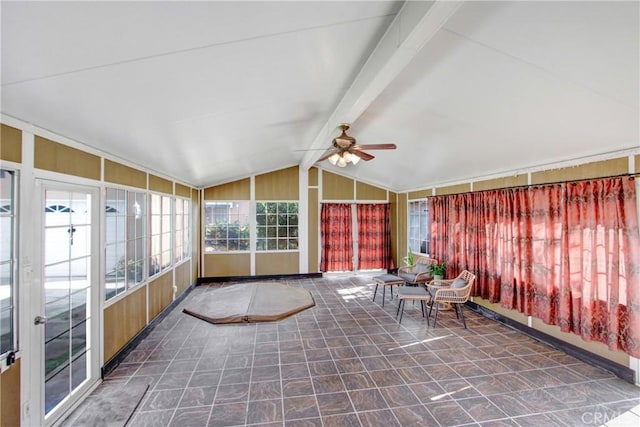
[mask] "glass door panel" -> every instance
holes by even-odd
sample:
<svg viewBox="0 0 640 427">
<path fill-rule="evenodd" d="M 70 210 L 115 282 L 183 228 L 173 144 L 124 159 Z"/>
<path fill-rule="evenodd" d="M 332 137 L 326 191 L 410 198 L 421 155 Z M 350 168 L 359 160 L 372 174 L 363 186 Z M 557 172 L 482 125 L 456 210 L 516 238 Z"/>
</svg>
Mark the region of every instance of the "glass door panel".
<svg viewBox="0 0 640 427">
<path fill-rule="evenodd" d="M 56 413 L 70 405 L 77 390 L 91 378 L 90 354 L 93 350 L 90 340 L 90 329 L 93 312 L 91 308 L 92 258 L 92 192 L 66 191 L 45 189 L 44 204 L 44 248 L 43 285 L 44 315 L 46 319 L 44 326 L 44 412 L 46 421 L 55 421 Z"/>
</svg>

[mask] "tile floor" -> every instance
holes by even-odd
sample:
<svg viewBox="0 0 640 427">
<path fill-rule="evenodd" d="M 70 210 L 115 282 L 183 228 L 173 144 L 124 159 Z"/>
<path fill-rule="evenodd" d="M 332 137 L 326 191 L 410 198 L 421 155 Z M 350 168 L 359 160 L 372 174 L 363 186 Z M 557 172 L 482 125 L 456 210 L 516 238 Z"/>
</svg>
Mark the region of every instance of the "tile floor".
<svg viewBox="0 0 640 427">
<path fill-rule="evenodd" d="M 97 397 L 105 387 L 150 384 L 150 388 L 127 425 L 134 426 L 385 426 L 617 426 L 640 426 L 640 389 L 612 375 L 474 312 L 465 309 L 468 329 L 464 330 L 453 312 L 441 312 L 436 329 L 427 326 L 418 305 L 408 304 L 401 326 L 396 321 L 396 300 L 382 308 L 380 292 L 372 303 L 373 285 L 368 276 L 286 281 L 291 285 L 309 289 L 316 301 L 317 306 L 279 322 L 235 325 L 212 325 L 182 313 L 180 309 L 208 289 L 204 286 L 198 287 L 139 344 L 94 393 Z M 83 425 L 81 417 L 71 415 L 66 425 Z"/>
</svg>

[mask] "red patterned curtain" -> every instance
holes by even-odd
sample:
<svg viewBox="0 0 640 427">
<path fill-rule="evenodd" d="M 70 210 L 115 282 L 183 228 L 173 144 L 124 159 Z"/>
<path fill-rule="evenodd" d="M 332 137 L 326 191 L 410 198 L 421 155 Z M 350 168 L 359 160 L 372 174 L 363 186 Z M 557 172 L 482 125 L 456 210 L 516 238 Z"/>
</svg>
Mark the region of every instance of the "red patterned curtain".
<svg viewBox="0 0 640 427">
<path fill-rule="evenodd" d="M 627 176 L 536 187 L 509 189 L 430 198 L 431 234 L 434 258 L 447 259 L 450 277 L 463 268 L 473 271 L 479 276 L 473 294 L 540 319 L 549 324 L 559 325 L 562 331 L 578 334 L 584 339 L 602 342 L 612 350 L 622 350 L 635 357 L 640 357 L 640 238 L 634 179 Z"/>
<path fill-rule="evenodd" d="M 357 204 L 357 211 L 358 235 L 359 238 L 358 247 L 358 268 L 362 269 L 393 268 L 393 264 L 391 248 L 390 212 L 388 204 Z"/>
<path fill-rule="evenodd" d="M 547 245 L 546 256 L 552 268 L 544 270 L 541 265 L 534 264 L 534 284 L 540 271 L 540 279 L 550 280 L 553 285 L 546 287 L 547 297 L 536 302 L 536 310 L 561 327 L 561 331 L 579 334 L 583 339 L 598 341 L 608 345 L 610 350 L 623 350 L 635 357 L 640 357 L 640 239 L 634 179 L 625 178 L 610 178 L 565 184 L 553 187 L 548 197 L 543 193 L 544 200 L 550 200 L 545 217 L 545 225 L 554 227 L 548 234 L 559 239 Z M 548 308 L 541 306 L 546 300 L 554 301 Z M 538 236 L 534 228 L 534 239 Z"/>
<path fill-rule="evenodd" d="M 498 290 L 491 302 L 501 302 L 501 305 L 507 308 L 515 309 L 527 315 L 532 315 L 534 297 L 532 273 L 533 248 L 531 239 L 532 233 L 532 211 L 528 188 L 513 188 L 493 192 L 498 194 L 497 243 L 497 258 L 496 275 Z"/>
<path fill-rule="evenodd" d="M 331 271 L 349 271 L 353 270 L 353 252 L 352 225 L 351 204 L 322 203 L 321 208 L 321 257 L 320 270 L 324 272 Z"/>
<path fill-rule="evenodd" d="M 499 281 L 497 273 L 497 267 L 499 260 L 496 248 L 498 242 L 497 225 L 497 193 L 472 193 L 433 197 L 429 199 L 430 224 L 432 256 L 437 259 L 447 261 L 447 277 L 454 277 L 461 271 L 466 269 L 475 273 L 477 277 L 472 293 L 494 302 L 499 301 Z"/>
</svg>

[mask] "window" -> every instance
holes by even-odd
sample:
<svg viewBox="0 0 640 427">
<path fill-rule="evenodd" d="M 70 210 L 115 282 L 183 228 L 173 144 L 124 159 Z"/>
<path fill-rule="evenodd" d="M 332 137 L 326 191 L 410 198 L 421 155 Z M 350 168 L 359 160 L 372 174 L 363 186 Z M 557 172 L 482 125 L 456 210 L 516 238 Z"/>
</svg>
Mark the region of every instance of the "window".
<svg viewBox="0 0 640 427">
<path fill-rule="evenodd" d="M 146 240 L 147 236 L 146 221 L 146 202 L 147 198 L 144 192 L 127 191 L 127 228 L 126 267 L 127 273 L 126 280 L 129 288 L 143 281 L 145 277 L 144 272 L 144 265 L 146 253 Z"/>
<path fill-rule="evenodd" d="M 204 224 L 205 242 L 205 252 L 249 251 L 250 247 L 250 237 L 249 216 L 250 204 L 247 200 L 237 202 L 205 202 Z"/>
<path fill-rule="evenodd" d="M 171 266 L 172 247 L 171 242 L 171 225 L 172 221 L 171 206 L 172 197 L 153 194 L 150 196 L 151 204 L 150 208 L 151 230 L 151 246 L 149 262 L 149 277 Z"/>
<path fill-rule="evenodd" d="M 144 280 L 145 241 L 146 237 L 145 217 L 146 211 L 146 195 L 142 192 L 137 192 L 120 189 L 106 188 L 105 221 L 105 296 L 107 300 L 124 292 Z"/>
<path fill-rule="evenodd" d="M 428 205 L 426 200 L 409 201 L 409 247 L 413 252 L 420 253 L 429 254 L 429 241 L 430 239 L 428 223 Z"/>
<path fill-rule="evenodd" d="M 175 262 L 190 258 L 190 238 L 191 234 L 190 223 L 190 202 L 188 199 L 176 198 L 175 201 Z"/>
<path fill-rule="evenodd" d="M 105 296 L 106 300 L 122 293 L 126 290 L 125 272 L 126 256 L 125 252 L 126 244 L 126 191 L 122 189 L 106 188 L 105 193 L 106 206 L 105 213 Z"/>
<path fill-rule="evenodd" d="M 256 207 L 257 239 L 257 244 L 256 249 L 259 251 L 284 250 L 298 250 L 298 202 L 258 202 Z"/>
<path fill-rule="evenodd" d="M 15 331 L 15 325 L 16 315 L 15 311 L 17 295 L 14 270 L 16 265 L 15 240 L 16 221 L 15 202 L 15 172 L 6 170 L 0 169 L 0 204 L 4 208 L 0 212 L 0 358 L 17 348 L 17 339 Z"/>
</svg>

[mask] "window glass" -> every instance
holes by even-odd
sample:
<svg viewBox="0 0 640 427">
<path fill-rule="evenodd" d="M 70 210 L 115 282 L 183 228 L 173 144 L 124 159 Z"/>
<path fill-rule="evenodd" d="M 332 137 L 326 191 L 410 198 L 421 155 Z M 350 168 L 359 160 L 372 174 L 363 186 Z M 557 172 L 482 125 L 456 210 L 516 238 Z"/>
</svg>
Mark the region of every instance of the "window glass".
<svg viewBox="0 0 640 427">
<path fill-rule="evenodd" d="M 190 258 L 190 242 L 189 238 L 190 234 L 190 201 L 186 199 L 176 198 L 175 203 L 175 262 Z"/>
<path fill-rule="evenodd" d="M 140 192 L 128 191 L 127 198 L 127 229 L 126 236 L 127 240 L 126 257 L 127 261 L 126 270 L 126 280 L 129 288 L 144 281 L 145 242 L 146 238 L 146 193 Z"/>
<path fill-rule="evenodd" d="M 205 244 L 205 252 L 249 251 L 250 247 L 250 234 L 249 219 L 250 203 L 247 201 L 235 201 L 233 202 L 205 202 L 204 222 Z"/>
<path fill-rule="evenodd" d="M 125 249 L 126 245 L 126 228 L 127 208 L 126 191 L 121 189 L 105 188 L 105 299 L 107 300 L 126 291 L 125 273 L 126 257 Z"/>
<path fill-rule="evenodd" d="M 15 242 L 15 223 L 16 219 L 15 212 L 15 172 L 6 170 L 0 169 L 0 213 L 0 358 L 4 356 L 9 352 L 16 350 L 15 323 L 15 311 L 17 294 L 14 274 L 15 256 L 14 246 Z"/>
<path fill-rule="evenodd" d="M 171 222 L 171 197 L 154 194 L 151 194 L 150 199 L 151 236 L 151 241 L 149 261 L 149 277 L 171 266 L 171 258 L 172 254 L 171 237 L 172 229 Z"/>
<path fill-rule="evenodd" d="M 256 251 L 298 250 L 298 202 L 257 202 L 256 207 Z"/>
<path fill-rule="evenodd" d="M 105 295 L 106 300 L 114 297 L 141 282 L 145 279 L 144 270 L 146 230 L 146 194 L 142 192 L 130 191 L 122 189 L 106 188 L 105 193 Z"/>
<path fill-rule="evenodd" d="M 426 200 L 421 200 L 417 201 L 409 201 L 409 247 L 413 252 L 418 253 L 429 254 L 429 242 L 428 211 L 428 205 Z"/>
</svg>

